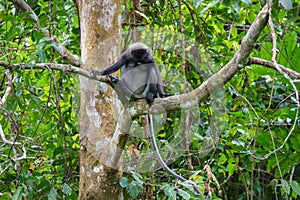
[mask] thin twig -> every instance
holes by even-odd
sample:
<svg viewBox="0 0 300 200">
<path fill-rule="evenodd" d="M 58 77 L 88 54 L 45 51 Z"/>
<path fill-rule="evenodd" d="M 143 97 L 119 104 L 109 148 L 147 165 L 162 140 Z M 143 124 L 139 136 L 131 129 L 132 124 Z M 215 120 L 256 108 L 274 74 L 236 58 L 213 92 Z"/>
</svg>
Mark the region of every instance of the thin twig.
<svg viewBox="0 0 300 200">
<path fill-rule="evenodd" d="M 282 65 L 278 64 L 275 67 L 275 64 L 271 61 L 265 60 L 260 58 L 252 57 L 249 60 L 249 64 L 257 64 L 268 67 L 269 68 L 277 70 L 278 67 L 281 71 L 282 71 L 286 73 L 299 79 L 300 79 L 300 73 L 293 70 Z"/>
<path fill-rule="evenodd" d="M 24 154 L 20 157 L 15 157 L 11 159 L 14 161 L 22 160 L 27 158 L 26 153 L 27 152 L 24 146 L 19 142 L 14 142 L 7 139 L 6 138 L 2 128 L 2 126 L 0 123 L 0 135 L 3 142 L 3 143 L 13 146 L 18 146 L 22 149 L 23 153 Z"/>
<path fill-rule="evenodd" d="M 299 109 L 300 108 L 299 95 L 298 91 L 295 85 L 293 80 L 291 79 L 287 73 L 283 71 L 281 67 L 277 64 L 276 57 L 276 53 L 277 53 L 276 49 L 277 49 L 276 45 L 277 45 L 276 41 L 276 37 L 274 25 L 272 20 L 270 16 L 269 21 L 269 25 L 271 29 L 272 39 L 273 43 L 273 47 L 272 52 L 273 52 L 272 57 L 272 61 L 276 70 L 281 74 L 289 81 L 293 88 L 295 92 L 295 99 L 296 100 L 290 99 L 296 103 L 296 109 L 295 120 L 288 134 L 284 140 L 280 147 L 276 148 L 274 145 L 274 150 L 265 155 L 263 158 L 257 158 L 255 159 L 263 160 L 267 159 L 270 155 L 275 154 L 276 157 L 276 152 L 282 149 L 285 145 L 292 134 L 295 128 L 298 121 Z M 269 15 L 271 15 L 271 12 L 269 12 Z"/>
<path fill-rule="evenodd" d="M 5 71 L 7 79 L 8 79 L 7 82 L 7 87 L 4 94 L 1 99 L 0 102 L 0 106 L 3 106 L 6 101 L 8 97 L 11 92 L 12 88 L 12 75 L 10 69 L 6 69 Z"/>
</svg>

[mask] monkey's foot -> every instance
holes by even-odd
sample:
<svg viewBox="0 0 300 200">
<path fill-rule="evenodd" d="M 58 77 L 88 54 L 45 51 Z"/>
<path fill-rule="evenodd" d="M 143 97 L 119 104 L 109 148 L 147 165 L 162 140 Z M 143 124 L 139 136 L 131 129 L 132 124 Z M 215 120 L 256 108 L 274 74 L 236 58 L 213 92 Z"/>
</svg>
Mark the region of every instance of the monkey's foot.
<svg viewBox="0 0 300 200">
<path fill-rule="evenodd" d="M 152 103 L 154 99 L 154 94 L 150 92 L 149 91 L 146 95 L 146 100 L 148 104 Z"/>
</svg>

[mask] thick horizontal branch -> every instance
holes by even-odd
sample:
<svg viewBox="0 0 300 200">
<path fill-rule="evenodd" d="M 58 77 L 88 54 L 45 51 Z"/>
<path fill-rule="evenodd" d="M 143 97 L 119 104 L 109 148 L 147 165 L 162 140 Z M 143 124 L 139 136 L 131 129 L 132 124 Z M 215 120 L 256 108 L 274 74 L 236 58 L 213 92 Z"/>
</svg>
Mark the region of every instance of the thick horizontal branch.
<svg viewBox="0 0 300 200">
<path fill-rule="evenodd" d="M 269 68 L 277 70 L 275 65 L 272 61 L 264 60 L 265 59 L 251 57 L 249 61 L 249 64 L 256 64 L 268 67 Z M 277 64 L 277 68 L 278 66 L 282 71 L 299 79 L 300 79 L 300 73 L 286 67 L 281 65 Z"/>
<path fill-rule="evenodd" d="M 46 29 L 41 27 L 40 24 L 38 17 L 29 5 L 23 0 L 11 0 L 17 8 L 21 9 L 22 11 L 30 13 L 29 16 L 32 19 L 36 21 L 35 27 L 39 30 L 42 31 L 45 37 L 49 37 L 52 38 L 52 43 L 53 41 L 56 45 L 53 46 L 54 50 L 57 52 L 65 59 L 71 64 L 76 66 L 80 66 L 81 62 L 81 59 L 76 55 L 71 54 L 57 39 L 55 36 L 51 36 L 50 32 Z"/>
</svg>

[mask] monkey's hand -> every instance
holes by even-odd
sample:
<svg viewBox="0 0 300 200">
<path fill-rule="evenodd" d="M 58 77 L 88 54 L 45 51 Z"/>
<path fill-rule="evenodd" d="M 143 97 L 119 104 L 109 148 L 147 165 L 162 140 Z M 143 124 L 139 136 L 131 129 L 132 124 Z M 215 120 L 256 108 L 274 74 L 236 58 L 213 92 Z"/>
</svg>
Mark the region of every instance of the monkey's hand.
<svg viewBox="0 0 300 200">
<path fill-rule="evenodd" d="M 101 71 L 96 70 L 92 70 L 91 73 L 95 79 L 97 76 L 103 76 L 103 72 Z"/>
<path fill-rule="evenodd" d="M 113 87 L 119 82 L 119 78 L 115 76 L 105 75 L 108 76 L 109 80 L 109 83 L 107 83 Z M 95 79 L 96 78 L 98 77 L 96 76 L 105 76 L 103 72 L 104 71 L 92 70 L 91 73 Z"/>
<path fill-rule="evenodd" d="M 108 75 L 109 79 L 110 77 L 110 82 L 114 83 L 112 84 L 117 84 L 119 82 L 119 78 L 115 76 Z"/>
</svg>

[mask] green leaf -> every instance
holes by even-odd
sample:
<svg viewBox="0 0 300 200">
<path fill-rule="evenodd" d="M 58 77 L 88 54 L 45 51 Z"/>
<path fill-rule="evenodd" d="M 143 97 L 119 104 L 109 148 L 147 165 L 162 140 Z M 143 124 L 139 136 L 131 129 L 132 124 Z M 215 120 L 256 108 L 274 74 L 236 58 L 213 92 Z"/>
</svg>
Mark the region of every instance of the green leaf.
<svg viewBox="0 0 300 200">
<path fill-rule="evenodd" d="M 127 177 L 122 177 L 119 182 L 119 183 L 122 188 L 124 188 L 128 186 L 128 182 L 129 182 Z"/>
<path fill-rule="evenodd" d="M 57 198 L 58 193 L 57 193 L 56 189 L 52 187 L 50 191 L 50 194 L 48 196 L 48 200 L 56 200 Z"/>
<path fill-rule="evenodd" d="M 292 189 L 296 194 L 300 196 L 300 190 L 298 182 L 294 181 L 291 181 L 290 184 Z"/>
<path fill-rule="evenodd" d="M 231 33 L 233 38 L 237 37 L 237 29 L 238 28 L 234 27 L 231 29 Z"/>
<path fill-rule="evenodd" d="M 50 37 L 44 37 L 40 39 L 39 43 L 51 41 L 54 40 Z"/>
<path fill-rule="evenodd" d="M 293 148 L 298 152 L 300 152 L 300 134 L 295 134 L 295 135 L 291 141 L 292 145 Z"/>
<path fill-rule="evenodd" d="M 292 9 L 292 1 L 290 0 L 279 0 L 279 4 L 284 8 L 282 9 L 288 10 Z"/>
<path fill-rule="evenodd" d="M 181 189 L 178 189 L 178 194 L 182 197 L 184 198 L 182 199 L 190 199 L 191 195 L 190 197 L 190 194 Z"/>
<path fill-rule="evenodd" d="M 169 197 L 174 197 L 175 196 L 176 198 L 176 192 L 173 187 L 172 187 L 169 185 L 168 184 L 164 190 L 164 193 Z"/>
<path fill-rule="evenodd" d="M 22 196 L 23 190 L 24 188 L 20 186 L 21 187 L 18 187 L 16 191 L 15 191 L 13 195 L 12 200 L 22 200 Z"/>
<path fill-rule="evenodd" d="M 240 140 L 232 140 L 232 144 L 239 146 L 245 147 L 243 146 L 245 146 L 245 142 L 244 142 Z"/>
<path fill-rule="evenodd" d="M 21 89 L 17 89 L 15 95 L 16 93 L 17 98 L 18 97 L 22 96 L 23 92 L 23 90 Z"/>
<path fill-rule="evenodd" d="M 38 60 L 40 62 L 44 62 L 46 59 L 46 54 L 45 53 L 42 49 L 42 46 L 40 50 L 37 50 Z"/>
<path fill-rule="evenodd" d="M 49 43 L 47 46 L 51 47 L 55 47 L 58 48 L 59 46 L 58 47 L 57 43 L 52 42 L 53 43 Z"/>
<path fill-rule="evenodd" d="M 238 2 L 234 2 L 233 4 L 232 2 L 232 8 L 237 12 L 239 12 L 240 8 L 240 6 Z"/>
<path fill-rule="evenodd" d="M 175 192 L 175 194 L 169 197 L 168 196 L 168 200 L 176 200 L 177 199 L 176 194 Z"/>
<path fill-rule="evenodd" d="M 249 6 L 253 5 L 252 4 L 251 0 L 242 0 L 242 2 L 243 2 Z"/>
<path fill-rule="evenodd" d="M 286 180 L 282 180 L 282 186 L 284 190 L 287 194 L 290 194 L 290 187 L 287 181 Z"/>
<path fill-rule="evenodd" d="M 202 10 L 200 13 L 201 16 L 208 10 L 212 7 L 219 3 L 219 0 L 213 0 L 212 2 L 208 3 L 208 5 L 203 9 Z"/>
<path fill-rule="evenodd" d="M 196 9 L 197 8 L 200 6 L 202 5 L 200 4 L 204 1 L 202 0 L 194 0 L 193 3 Z"/>
<path fill-rule="evenodd" d="M 229 176 L 231 176 L 234 172 L 237 167 L 235 164 L 230 163 L 230 164 L 227 165 L 228 173 L 229 171 Z"/>
<path fill-rule="evenodd" d="M 39 87 L 41 87 L 47 85 L 50 81 L 50 73 L 46 74 L 43 74 L 43 76 L 40 76 L 42 77 L 38 80 L 37 85 Z"/>
<path fill-rule="evenodd" d="M 63 147 L 61 146 L 60 146 L 56 148 L 53 153 L 53 157 L 54 159 L 57 155 L 61 155 L 64 151 Z"/>
<path fill-rule="evenodd" d="M 136 198 L 137 197 L 139 192 L 138 193 L 138 189 L 135 184 L 130 183 L 128 186 L 128 191 L 130 196 L 134 198 Z"/>
<path fill-rule="evenodd" d="M 64 194 L 71 195 L 72 191 L 72 190 L 69 186 L 69 185 L 65 183 L 64 182 L 62 191 Z"/>
<path fill-rule="evenodd" d="M 142 178 L 143 177 L 139 174 L 135 172 L 131 172 L 133 176 L 133 177 L 137 182 L 139 185 L 143 185 L 144 183 L 145 182 L 141 180 Z"/>
<path fill-rule="evenodd" d="M 6 192 L 4 193 L 0 193 L 0 200 L 3 200 L 12 199 L 12 197 L 10 193 Z"/>
</svg>

